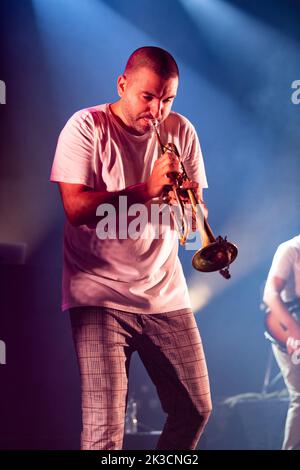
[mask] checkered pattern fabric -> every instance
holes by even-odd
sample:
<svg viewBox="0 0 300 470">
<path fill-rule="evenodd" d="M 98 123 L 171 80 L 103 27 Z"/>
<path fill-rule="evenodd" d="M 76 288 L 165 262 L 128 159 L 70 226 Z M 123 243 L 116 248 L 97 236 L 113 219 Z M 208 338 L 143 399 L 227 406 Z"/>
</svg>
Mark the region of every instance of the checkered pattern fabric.
<svg viewBox="0 0 300 470">
<path fill-rule="evenodd" d="M 70 314 L 74 340 L 81 377 L 82 413 L 83 428 L 81 438 L 81 449 L 107 450 L 122 449 L 127 393 L 129 364 L 132 353 L 136 350 L 156 387 L 163 409 L 167 414 L 167 419 L 156 449 L 191 449 L 195 448 L 211 411 L 211 402 L 207 369 L 200 336 L 194 316 L 191 311 L 176 311 L 160 314 L 137 314 L 99 307 L 83 307 L 70 309 Z"/>
</svg>

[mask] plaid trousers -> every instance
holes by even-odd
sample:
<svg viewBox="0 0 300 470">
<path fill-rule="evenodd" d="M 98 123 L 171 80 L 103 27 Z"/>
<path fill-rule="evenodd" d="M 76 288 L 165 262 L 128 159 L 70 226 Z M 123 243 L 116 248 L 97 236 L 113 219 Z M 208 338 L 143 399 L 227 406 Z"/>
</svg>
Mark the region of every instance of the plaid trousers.
<svg viewBox="0 0 300 470">
<path fill-rule="evenodd" d="M 273 352 L 283 377 L 284 381 L 289 393 L 290 401 L 285 425 L 284 440 L 282 446 L 282 450 L 300 450 L 300 364 L 292 364 L 291 356 L 279 349 L 276 345 L 272 345 Z"/>
<path fill-rule="evenodd" d="M 211 402 L 208 375 L 200 336 L 194 316 L 191 311 L 176 311 L 160 314 L 139 314 L 101 307 L 79 307 L 70 309 L 71 324 L 81 379 L 82 423 L 81 448 L 85 450 L 122 450 L 128 383 L 128 376 L 130 359 L 133 352 L 137 351 L 149 375 L 156 387 L 163 409 L 168 416 L 156 449 L 175 450 L 195 449 L 211 411 Z"/>
</svg>

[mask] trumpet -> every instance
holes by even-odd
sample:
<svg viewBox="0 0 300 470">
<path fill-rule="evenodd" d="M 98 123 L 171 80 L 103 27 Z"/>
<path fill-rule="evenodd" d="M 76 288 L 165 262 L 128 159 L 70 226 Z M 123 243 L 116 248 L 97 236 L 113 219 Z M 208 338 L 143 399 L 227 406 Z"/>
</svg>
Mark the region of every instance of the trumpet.
<svg viewBox="0 0 300 470">
<path fill-rule="evenodd" d="M 202 247 L 193 255 L 192 262 L 193 268 L 201 272 L 211 272 L 218 271 L 226 279 L 230 279 L 229 266 L 236 258 L 238 253 L 238 249 L 236 245 L 228 241 L 226 235 L 224 238 L 220 236 L 215 237 L 211 228 L 205 217 L 199 201 L 195 192 L 193 189 L 186 189 L 182 187 L 184 182 L 190 182 L 176 145 L 172 143 L 163 144 L 157 129 L 158 123 L 155 119 L 152 122 L 159 146 L 162 154 L 168 151 L 173 153 L 178 157 L 181 169 L 181 173 L 176 176 L 176 180 L 172 188 L 179 207 L 181 220 L 179 231 L 179 239 L 181 244 L 184 245 L 188 236 L 189 230 L 189 226 L 183 200 L 181 194 L 183 188 L 187 193 L 201 238 L 202 242 Z"/>
</svg>

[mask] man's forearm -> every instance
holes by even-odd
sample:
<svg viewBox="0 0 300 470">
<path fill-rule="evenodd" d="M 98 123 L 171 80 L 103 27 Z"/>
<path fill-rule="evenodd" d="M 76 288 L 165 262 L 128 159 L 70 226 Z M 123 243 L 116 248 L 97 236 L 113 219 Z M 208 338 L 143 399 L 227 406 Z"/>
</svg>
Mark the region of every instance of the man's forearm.
<svg viewBox="0 0 300 470">
<path fill-rule="evenodd" d="M 267 299 L 266 297 L 265 302 L 268 306 L 277 319 L 289 329 L 294 327 L 295 325 L 295 321 L 294 319 L 285 306 L 284 302 L 282 300 L 278 293 L 278 296 L 274 296 L 271 298 Z"/>
<path fill-rule="evenodd" d="M 146 203 L 151 199 L 149 195 L 146 183 L 141 183 L 136 185 L 131 186 L 119 191 L 111 192 L 105 191 L 101 192 L 93 191 L 82 191 L 71 201 L 68 208 L 65 208 L 70 222 L 74 226 L 95 224 L 99 219 L 96 215 L 97 207 L 102 204 L 112 204 L 118 211 L 119 199 L 120 196 L 127 196 L 127 207 L 135 203 Z"/>
</svg>

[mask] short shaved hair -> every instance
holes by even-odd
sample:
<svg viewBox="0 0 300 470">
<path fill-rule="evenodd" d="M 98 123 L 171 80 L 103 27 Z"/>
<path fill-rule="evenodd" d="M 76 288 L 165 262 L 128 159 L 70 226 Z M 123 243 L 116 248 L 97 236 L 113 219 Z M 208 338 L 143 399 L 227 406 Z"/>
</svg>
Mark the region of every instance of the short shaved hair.
<svg viewBox="0 0 300 470">
<path fill-rule="evenodd" d="M 165 79 L 176 77 L 179 77 L 179 70 L 177 64 L 175 60 L 171 54 L 165 50 L 161 48 L 153 46 L 145 46 L 135 50 L 131 55 L 128 60 L 124 72 L 124 76 L 129 77 L 140 68 L 147 68 L 151 70 L 158 75 Z"/>
</svg>

